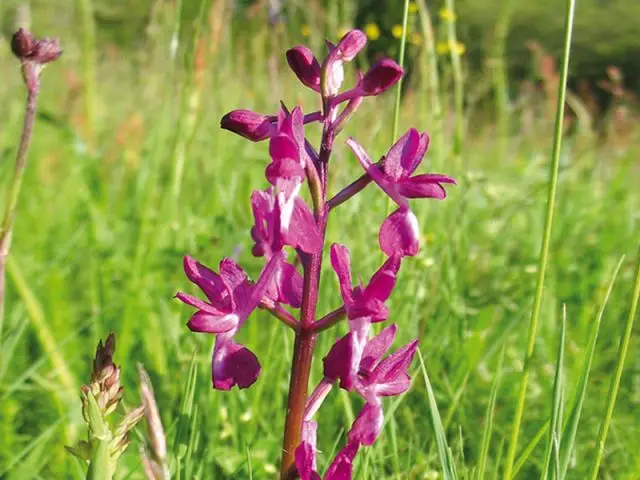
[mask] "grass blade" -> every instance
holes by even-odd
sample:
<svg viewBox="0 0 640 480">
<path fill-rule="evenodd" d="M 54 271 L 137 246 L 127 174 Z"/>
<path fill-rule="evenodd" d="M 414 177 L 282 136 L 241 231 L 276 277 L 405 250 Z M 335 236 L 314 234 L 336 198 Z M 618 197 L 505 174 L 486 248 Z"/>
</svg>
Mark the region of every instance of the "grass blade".
<svg viewBox="0 0 640 480">
<path fill-rule="evenodd" d="M 558 348 L 556 368 L 553 389 L 553 398 L 551 414 L 550 427 L 545 453 L 543 472 L 540 479 L 545 479 L 549 477 L 549 467 L 556 442 L 560 435 L 561 425 L 562 393 L 564 389 L 564 380 L 563 369 L 565 348 L 566 336 L 566 304 L 563 309 L 560 338 Z"/>
<path fill-rule="evenodd" d="M 494 380 L 492 387 L 485 417 L 486 418 L 481 447 L 481 451 L 477 473 L 475 477 L 478 480 L 482 480 L 484 477 L 492 433 L 497 395 L 501 379 L 504 360 L 505 345 L 503 344 L 498 363 Z"/>
<path fill-rule="evenodd" d="M 46 320 L 42 307 L 24 277 L 14 257 L 10 256 L 7 260 L 8 272 L 14 284 L 18 294 L 23 301 L 37 337 L 47 355 L 50 359 L 56 373 L 66 393 L 72 393 L 77 391 L 76 382 L 73 374 L 63 355 L 61 354 L 61 350 Z"/>
<path fill-rule="evenodd" d="M 607 399 L 607 405 L 603 421 L 601 425 L 596 446 L 597 450 L 594 459 L 591 476 L 591 480 L 596 480 L 598 473 L 603 453 L 608 430 L 612 417 L 623 369 L 632 333 L 632 329 L 640 295 L 640 248 L 637 257 L 636 274 L 630 311 L 625 330 L 619 349 L 618 357 L 614 377 L 611 383 Z"/>
<path fill-rule="evenodd" d="M 446 434 L 444 430 L 436 402 L 434 393 L 427 373 L 425 364 L 420 349 L 418 349 L 418 356 L 420 361 L 420 365 L 427 391 L 429 402 L 429 408 L 433 427 L 436 438 L 437 449 L 443 473 L 444 480 L 457 480 L 457 475 L 451 451 L 447 443 Z"/>
<path fill-rule="evenodd" d="M 529 371 L 535 343 L 537 328 L 541 306 L 553 222 L 562 140 L 562 130 L 564 118 L 564 107 L 566 95 L 569 62 L 573 23 L 576 0 L 567 0 L 567 11 L 565 25 L 565 38 L 561 77 L 559 84 L 558 100 L 556 112 L 554 138 L 544 230 L 538 265 L 538 275 L 535 295 L 529 325 L 527 347 L 524 358 L 524 364 L 518 397 L 515 416 L 513 421 L 504 474 L 505 480 L 510 480 L 513 475 L 513 466 L 515 458 L 528 385 Z"/>
<path fill-rule="evenodd" d="M 624 259 L 624 255 L 618 262 L 608 286 L 607 290 L 600 309 L 598 313 L 591 332 L 588 345 L 585 354 L 585 361 L 580 375 L 572 408 L 566 425 L 562 434 L 561 447 L 561 465 L 559 474 L 559 478 L 563 479 L 566 475 L 568 468 L 570 458 L 574 445 L 578 426 L 584 402 L 594 354 L 602 318 L 611 293 Z"/>
<path fill-rule="evenodd" d="M 517 476 L 519 472 L 529 458 L 531 454 L 549 428 L 550 424 L 550 420 L 547 420 L 533 438 L 523 451 L 520 456 L 515 463 L 513 470 L 513 477 Z"/>
</svg>

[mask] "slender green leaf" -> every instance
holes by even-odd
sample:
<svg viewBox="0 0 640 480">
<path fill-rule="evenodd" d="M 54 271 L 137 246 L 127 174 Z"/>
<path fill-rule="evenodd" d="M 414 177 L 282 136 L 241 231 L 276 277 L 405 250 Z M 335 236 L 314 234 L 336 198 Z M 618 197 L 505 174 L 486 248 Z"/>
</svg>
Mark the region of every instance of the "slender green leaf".
<svg viewBox="0 0 640 480">
<path fill-rule="evenodd" d="M 480 456 L 476 478 L 478 480 L 482 480 L 484 477 L 493 428 L 496 401 L 501 379 L 504 360 L 505 348 L 505 344 L 503 344 L 502 350 L 501 350 L 493 382 L 485 416 L 485 423 L 480 452 Z"/>
<path fill-rule="evenodd" d="M 521 377 L 520 386 L 516 407 L 515 417 L 512 423 L 512 428 L 505 468 L 505 479 L 510 480 L 514 476 L 513 467 L 516 454 L 528 386 L 529 372 L 534 349 L 544 288 L 545 276 L 548 261 L 558 180 L 564 120 L 564 108 L 566 95 L 572 32 L 576 0 L 567 0 L 567 11 L 565 21 L 565 34 L 564 51 L 561 70 L 561 77 L 558 83 L 558 91 L 554 134 L 548 190 L 548 196 L 546 206 L 545 223 L 538 265 L 538 273 L 535 296 L 529 324 L 527 346 L 524 358 L 524 366 Z"/>
<path fill-rule="evenodd" d="M 589 338 L 589 342 L 585 354 L 585 360 L 580 375 L 577 386 L 575 398 L 566 424 L 562 434 L 561 444 L 561 464 L 559 478 L 564 479 L 567 471 L 571 455 L 574 447 L 576 435 L 586 393 L 590 373 L 601 322 L 606 307 L 622 264 L 624 260 L 624 255 L 618 262 L 608 286 L 605 296 L 594 323 Z"/>
<path fill-rule="evenodd" d="M 637 258 L 636 274 L 630 310 L 625 329 L 618 352 L 615 373 L 611 383 L 607 398 L 607 404 L 602 423 L 601 422 L 591 474 L 591 479 L 596 480 L 598 475 L 600 464 L 604 450 L 607 434 L 612 417 L 615 404 L 629 344 L 631 339 L 633 325 L 640 296 L 640 249 L 639 247 Z"/>
<path fill-rule="evenodd" d="M 540 479 L 553 478 L 549 473 L 549 468 L 557 440 L 560 436 L 561 426 L 562 393 L 564 389 L 564 374 L 563 369 L 566 338 L 566 304 L 563 311 L 557 357 L 556 369 L 552 393 L 552 399 L 550 421 L 550 428 L 544 456 L 543 472 Z"/>
<path fill-rule="evenodd" d="M 444 430 L 431 384 L 427 373 L 425 364 L 420 349 L 418 349 L 418 355 L 420 362 L 422 374 L 425 382 L 429 403 L 429 408 L 433 429 L 435 434 L 438 453 L 444 478 L 446 480 L 457 480 L 457 475 L 452 454 L 447 442 L 446 433 Z"/>
</svg>

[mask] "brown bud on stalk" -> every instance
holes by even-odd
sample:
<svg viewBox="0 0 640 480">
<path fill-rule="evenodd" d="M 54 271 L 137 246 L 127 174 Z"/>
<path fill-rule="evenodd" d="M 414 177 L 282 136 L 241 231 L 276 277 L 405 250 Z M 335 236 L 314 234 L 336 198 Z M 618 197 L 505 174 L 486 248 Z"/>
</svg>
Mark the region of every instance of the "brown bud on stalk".
<svg viewBox="0 0 640 480">
<path fill-rule="evenodd" d="M 21 27 L 12 37 L 11 46 L 12 51 L 17 58 L 21 61 L 22 67 L 22 72 L 27 88 L 32 94 L 38 91 L 39 87 L 39 77 L 43 67 L 47 64 L 59 58 L 62 53 L 59 39 L 46 37 L 41 39 L 36 39 L 31 33 Z"/>
<path fill-rule="evenodd" d="M 13 35 L 11 45 L 12 51 L 21 61 L 29 61 L 43 65 L 59 58 L 62 53 L 60 45 L 59 39 L 46 37 L 41 39 L 35 39 L 32 34 L 21 28 Z"/>
<path fill-rule="evenodd" d="M 90 385 L 83 385 L 82 390 L 84 394 L 83 399 L 83 415 L 88 422 L 88 407 L 86 395 L 90 393 L 95 397 L 101 412 L 104 416 L 108 415 L 116 409 L 123 395 L 123 389 L 120 383 L 120 368 L 113 363 L 113 356 L 115 349 L 115 336 L 111 333 L 104 344 L 100 341 L 96 350 L 96 354 L 93 363 L 93 368 Z"/>
</svg>

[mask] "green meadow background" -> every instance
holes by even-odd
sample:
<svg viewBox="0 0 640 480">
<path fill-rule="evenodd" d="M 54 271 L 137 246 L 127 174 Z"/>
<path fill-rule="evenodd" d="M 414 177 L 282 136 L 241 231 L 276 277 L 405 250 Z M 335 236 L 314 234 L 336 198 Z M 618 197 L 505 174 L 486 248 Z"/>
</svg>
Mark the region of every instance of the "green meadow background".
<svg viewBox="0 0 640 480">
<path fill-rule="evenodd" d="M 84 467 L 63 449 L 86 434 L 81 414 L 80 385 L 87 383 L 97 342 L 115 331 L 127 407 L 139 404 L 136 362 L 144 364 L 153 381 L 175 466 L 181 464 L 183 479 L 273 478 L 278 468 L 293 340 L 292 332 L 263 312 L 254 313 L 239 336 L 258 356 L 264 369 L 254 388 L 223 393 L 211 390 L 210 361 L 213 337 L 189 333 L 185 325 L 192 311 L 172 298 L 178 289 L 194 293 L 181 268 L 185 252 L 214 268 L 223 256 L 232 255 L 255 277 L 263 262 L 252 257 L 250 191 L 266 187 L 267 143 L 253 144 L 218 128 L 221 115 L 236 107 L 275 113 L 281 100 L 310 112 L 319 108 L 317 99 L 287 68 L 283 51 L 302 42 L 322 56 L 324 37 L 336 42 L 349 27 L 363 28 L 373 39 L 358 66 L 364 69 L 381 54 L 397 56 L 403 2 L 289 1 L 271 17 L 266 2 L 195 0 L 117 2 L 93 0 L 2 1 L 0 19 L 6 40 L 16 25 L 29 25 L 36 35 L 60 36 L 65 54 L 43 72 L 37 122 L 8 263 L 6 312 L 0 335 L 0 479 L 84 478 Z M 417 336 L 459 478 L 478 478 L 477 464 L 488 446 L 485 478 L 501 479 L 519 388 L 544 223 L 565 8 L 558 2 L 537 2 L 537 8 L 504 1 L 483 2 L 411 2 L 408 22 L 407 75 L 400 110 L 400 132 L 413 125 L 433 138 L 423 170 L 448 174 L 459 180 L 445 201 L 414 201 L 423 239 L 419 255 L 404 262 L 391 302 L 391 320 L 400 324 L 398 346 Z M 567 479 L 588 478 L 631 301 L 640 228 L 640 132 L 635 91 L 638 78 L 637 3 L 585 0 L 577 3 L 574 63 L 571 70 L 550 256 L 517 456 L 518 478 L 539 478 L 543 470 L 564 307 L 566 311 L 563 400 L 566 420 L 578 392 L 590 336 L 618 262 L 623 259 L 604 312 Z M 376 445 L 358 455 L 357 478 L 443 479 L 425 381 L 417 358 L 411 370 L 414 385 L 406 395 L 385 401 L 386 425 Z M 640 479 L 640 349 L 635 326 L 598 479 Z M 387 209 L 386 197 L 372 185 L 330 217 L 327 240 L 349 246 L 355 274 L 366 280 L 381 262 L 376 236 Z M 392 144 L 394 91 L 366 101 L 336 144 L 329 188 L 335 193 L 362 172 L 343 141 L 351 134 L 377 158 Z M 4 40 L 0 45 L 0 189 L 7 190 L 22 124 L 25 94 L 18 63 Z M 319 412 L 319 464 L 326 467 L 362 403 L 356 396 L 334 389 Z M 341 305 L 335 276 L 325 261 L 319 312 L 323 314 Z M 138 430 L 119 468 L 117 478 L 142 479 Z M 321 379 L 321 360 L 345 324 L 319 337 L 311 386 Z M 320 131 L 311 125 L 307 135 L 316 142 Z M 348 69 L 346 82 L 354 82 L 354 69 Z M 493 436 L 482 441 L 489 425 Z"/>
</svg>

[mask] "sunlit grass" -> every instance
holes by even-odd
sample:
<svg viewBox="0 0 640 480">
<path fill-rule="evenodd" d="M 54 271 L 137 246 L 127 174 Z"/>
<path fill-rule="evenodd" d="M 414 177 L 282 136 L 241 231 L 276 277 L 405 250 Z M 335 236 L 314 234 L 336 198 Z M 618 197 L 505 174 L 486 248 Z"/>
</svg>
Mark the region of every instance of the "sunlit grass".
<svg viewBox="0 0 640 480">
<path fill-rule="evenodd" d="M 83 44 L 79 32 L 60 32 L 70 54 L 44 72 L 42 103 L 15 230 L 11 262 L 18 269 L 9 278 L 6 320 L 0 347 L 0 477 L 5 478 L 82 478 L 81 469 L 62 447 L 82 432 L 78 392 L 65 390 L 55 365 L 62 360 L 78 383 L 86 380 L 96 343 L 111 330 L 124 337 L 114 360 L 122 366 L 127 402 L 137 404 L 136 361 L 143 362 L 151 376 L 180 478 L 272 478 L 278 462 L 292 344 L 292 335 L 259 311 L 245 327 L 242 340 L 253 347 L 265 368 L 254 389 L 228 393 L 212 391 L 210 384 L 210 337 L 189 334 L 184 324 L 190 313 L 171 299 L 176 290 L 190 288 L 181 271 L 181 256 L 186 252 L 212 265 L 232 251 L 254 276 L 261 264 L 251 257 L 249 193 L 263 183 L 266 144 L 251 145 L 217 128 L 225 111 L 241 107 L 272 113 L 281 97 L 290 105 L 298 101 L 306 111 L 317 108 L 310 95 L 298 89 L 279 52 L 287 46 L 304 40 L 287 33 L 270 36 L 261 23 L 225 24 L 219 37 L 203 27 L 204 46 L 218 49 L 214 64 L 203 67 L 198 103 L 191 103 L 193 66 L 183 67 L 189 52 L 178 51 L 178 71 L 168 61 L 176 14 L 168 6 L 155 12 L 142 57 L 98 55 L 92 149 L 86 149 L 86 98 L 71 77 L 84 61 L 72 53 Z M 429 159 L 461 183 L 443 203 L 415 203 L 424 241 L 420 255 L 403 265 L 398 286 L 390 302 L 393 320 L 402 324 L 402 342 L 419 335 L 425 371 L 416 360 L 412 390 L 391 408 L 383 436 L 358 465 L 363 478 L 427 478 L 451 460 L 460 479 L 480 468 L 486 478 L 501 478 L 517 397 L 542 235 L 551 139 L 544 123 L 508 137 L 506 149 L 493 135 L 493 123 L 466 128 L 458 152 L 455 101 L 448 93 L 450 73 L 444 64 L 436 81 L 413 76 L 404 86 L 399 133 L 410 125 L 441 132 Z M 567 478 L 585 478 L 590 474 L 610 382 L 618 363 L 618 349 L 629 313 L 640 218 L 638 146 L 630 142 L 616 149 L 570 137 L 560 155 L 556 215 L 550 240 L 548 268 L 515 467 L 521 478 L 538 478 L 544 467 L 546 438 L 559 427 L 545 427 L 550 419 L 563 304 L 567 310 L 564 358 L 564 400 L 580 398 L 587 382 L 572 454 L 560 450 L 561 468 L 568 468 Z M 328 230 L 328 241 L 347 238 L 357 276 L 369 277 L 380 258 L 371 254 L 386 207 L 385 199 L 370 189 L 338 210 Z M 606 478 L 633 478 L 638 466 L 633 460 L 638 442 L 636 372 L 620 370 L 617 398 L 600 472 Z M 334 192 L 360 173 L 360 167 L 341 142 L 348 134 L 371 144 L 371 155 L 381 155 L 388 148 L 393 119 L 393 94 L 364 105 L 336 146 Z M 0 119 L 0 187 L 5 188 L 20 125 L 23 100 L 18 68 L 5 47 L 0 48 L 0 101 L 6 106 Z M 334 391 L 327 400 L 321 423 L 320 467 L 325 466 L 343 439 L 356 404 Z M 320 314 L 339 306 L 339 297 L 333 276 L 324 271 Z M 129 448 L 120 475 L 141 479 L 137 448 Z M 612 292 L 606 291 L 613 267 L 627 253 Z M 627 359 L 639 356 L 638 345 L 629 332 Z M 443 115 L 414 107 L 433 104 L 435 94 Z M 45 321 L 56 343 L 43 342 L 41 322 Z M 320 338 L 318 356 L 326 355 L 330 338 Z M 597 342 L 592 341 L 594 319 L 602 319 Z M 591 374 L 584 380 L 584 360 L 592 355 Z M 183 171 L 176 173 L 176 155 L 185 159 Z M 442 427 L 432 427 L 436 403 Z M 442 449 L 443 434 L 451 454 Z"/>
</svg>

